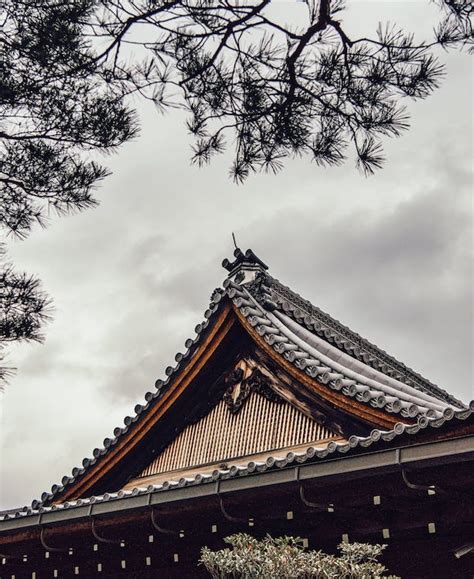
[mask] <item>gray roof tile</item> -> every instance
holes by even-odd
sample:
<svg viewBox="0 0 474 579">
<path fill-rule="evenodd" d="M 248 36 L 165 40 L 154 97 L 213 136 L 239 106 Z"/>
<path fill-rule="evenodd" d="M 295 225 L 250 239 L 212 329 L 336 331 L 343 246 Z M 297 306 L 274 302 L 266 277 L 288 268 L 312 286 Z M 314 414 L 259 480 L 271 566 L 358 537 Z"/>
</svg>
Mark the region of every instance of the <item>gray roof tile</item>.
<svg viewBox="0 0 474 579">
<path fill-rule="evenodd" d="M 269 300 L 279 309 L 291 316 L 298 322 L 354 357 L 363 361 L 378 370 L 403 382 L 411 385 L 415 388 L 428 393 L 442 400 L 459 408 L 465 407 L 463 403 L 447 392 L 393 357 L 311 303 L 270 275 L 262 270 L 257 276 L 254 282 L 248 286 L 249 291 L 262 305 Z"/>
</svg>

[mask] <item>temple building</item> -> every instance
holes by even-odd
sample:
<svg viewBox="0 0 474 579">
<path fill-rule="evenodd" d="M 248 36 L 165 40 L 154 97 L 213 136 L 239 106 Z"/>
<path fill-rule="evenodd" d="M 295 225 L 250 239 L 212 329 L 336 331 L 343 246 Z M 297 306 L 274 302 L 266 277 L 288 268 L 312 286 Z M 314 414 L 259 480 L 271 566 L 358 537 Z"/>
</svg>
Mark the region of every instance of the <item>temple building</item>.
<svg viewBox="0 0 474 579">
<path fill-rule="evenodd" d="M 234 259 L 222 262 L 228 273 L 222 288 L 214 290 L 204 320 L 166 371 L 167 379 L 156 381 L 156 386 L 102 445 L 28 507 L 0 515 L 0 577 L 12 579 L 58 577 L 207 577 L 198 562 L 201 547 L 223 548 L 223 538 L 234 533 L 300 536 L 309 548 L 334 552 L 341 541 L 388 544 L 382 559 L 390 572 L 406 579 L 474 577 L 474 403 L 466 405 L 315 306 L 271 276 L 266 265 L 251 251 L 235 250 Z"/>
</svg>

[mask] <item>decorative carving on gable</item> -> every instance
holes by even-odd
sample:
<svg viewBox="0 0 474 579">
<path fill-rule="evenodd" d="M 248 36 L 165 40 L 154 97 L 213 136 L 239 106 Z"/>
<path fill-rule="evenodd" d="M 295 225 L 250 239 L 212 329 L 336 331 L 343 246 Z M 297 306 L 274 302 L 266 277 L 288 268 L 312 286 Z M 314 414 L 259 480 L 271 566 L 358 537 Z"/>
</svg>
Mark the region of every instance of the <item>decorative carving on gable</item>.
<svg viewBox="0 0 474 579">
<path fill-rule="evenodd" d="M 240 410 L 252 391 L 256 392 L 273 402 L 282 403 L 282 398 L 270 387 L 270 381 L 258 368 L 253 368 L 248 375 L 248 368 L 245 364 L 245 371 L 241 366 L 234 370 L 226 379 L 227 388 L 223 396 L 223 399 L 231 413 L 236 414 Z M 248 376 L 244 377 L 247 372 Z"/>
</svg>

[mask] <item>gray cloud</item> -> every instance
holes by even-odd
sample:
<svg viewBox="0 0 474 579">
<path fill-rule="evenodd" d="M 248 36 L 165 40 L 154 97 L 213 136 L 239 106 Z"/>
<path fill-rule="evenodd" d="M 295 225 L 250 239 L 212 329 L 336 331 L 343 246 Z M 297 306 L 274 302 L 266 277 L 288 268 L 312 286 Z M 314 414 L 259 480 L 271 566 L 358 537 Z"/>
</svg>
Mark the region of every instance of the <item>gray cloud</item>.
<svg viewBox="0 0 474 579">
<path fill-rule="evenodd" d="M 1 507 L 23 505 L 57 481 L 103 440 L 153 385 L 200 322 L 212 291 L 225 277 L 219 261 L 232 253 L 231 231 L 235 231 L 242 248 L 252 247 L 270 266 L 270 272 L 332 315 L 465 401 L 473 397 L 471 359 L 472 341 L 472 144 L 470 63 L 464 55 L 449 56 L 448 79 L 431 99 L 410 107 L 414 115 L 411 131 L 401 139 L 387 143 L 387 166 L 376 176 L 366 180 L 349 165 L 328 171 L 315 167 L 306 159 L 290 160 L 279 176 L 256 175 L 240 188 L 227 180 L 228 155 L 203 170 L 189 165 L 190 141 L 183 126 L 184 115 L 176 111 L 161 119 L 147 104 L 140 107 L 143 129 L 141 137 L 105 162 L 115 171 L 100 190 L 101 207 L 83 214 L 52 220 L 48 230 L 38 230 L 25 242 L 11 244 L 11 256 L 18 266 L 39 276 L 55 301 L 56 312 L 44 345 L 23 345 L 12 349 L 11 360 L 20 370 L 1 398 L 3 453 Z M 424 16 L 426 7 L 403 3 L 403 11 L 391 4 L 386 10 L 425 27 L 432 26 Z M 373 5 L 357 3 L 357 27 L 374 16 Z"/>
<path fill-rule="evenodd" d="M 268 230 L 273 226 L 281 240 L 291 239 L 291 244 L 281 247 L 278 266 L 285 272 L 285 279 L 307 297 L 373 341 L 445 388 L 466 399 L 472 398 L 472 368 L 469 362 L 472 349 L 472 247 L 471 184 L 462 162 L 452 159 L 449 163 L 434 165 L 433 173 L 436 183 L 432 187 L 419 183 L 414 196 L 383 212 L 367 209 L 322 221 L 315 227 L 313 214 L 296 209 L 282 213 L 262 225 L 258 241 L 270 255 L 273 249 L 268 240 Z M 448 188 L 455 188 L 455 194 L 447 193 Z"/>
</svg>

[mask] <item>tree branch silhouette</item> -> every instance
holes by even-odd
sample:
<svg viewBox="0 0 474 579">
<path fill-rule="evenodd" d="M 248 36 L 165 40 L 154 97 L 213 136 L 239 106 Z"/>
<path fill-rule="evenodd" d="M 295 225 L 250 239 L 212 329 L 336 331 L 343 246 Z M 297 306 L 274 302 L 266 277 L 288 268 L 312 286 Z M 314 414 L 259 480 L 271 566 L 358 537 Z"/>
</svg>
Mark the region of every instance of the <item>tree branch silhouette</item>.
<svg viewBox="0 0 474 579">
<path fill-rule="evenodd" d="M 0 223 L 5 233 L 26 238 L 35 224 L 45 225 L 51 210 L 61 214 L 89 208 L 97 204 L 94 189 L 109 172 L 90 156 L 113 151 L 137 135 L 138 125 L 131 98 L 135 96 L 152 101 L 162 112 L 172 107 L 184 108 L 189 114 L 187 126 L 194 138 L 192 161 L 203 165 L 232 145 L 234 149 L 230 174 L 239 183 L 255 171 L 279 171 L 288 157 L 304 154 L 320 166 L 340 165 L 350 156 L 367 176 L 384 166 L 383 142 L 387 138 L 401 135 L 410 125 L 404 103 L 406 99 L 426 99 L 438 86 L 445 72 L 435 53 L 437 48 L 473 50 L 472 4 L 467 0 L 436 0 L 441 16 L 433 38 L 416 41 L 413 35 L 389 24 L 360 38 L 350 38 L 344 25 L 344 0 L 302 0 L 306 7 L 306 22 L 297 26 L 276 18 L 270 0 L 78 0 L 73 2 L 16 0 L 3 0 L 0 11 Z"/>
</svg>

